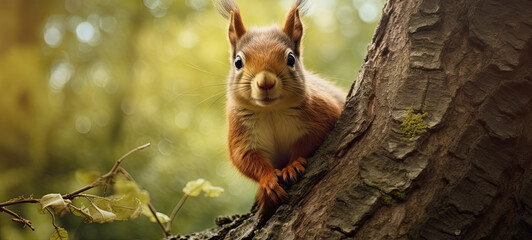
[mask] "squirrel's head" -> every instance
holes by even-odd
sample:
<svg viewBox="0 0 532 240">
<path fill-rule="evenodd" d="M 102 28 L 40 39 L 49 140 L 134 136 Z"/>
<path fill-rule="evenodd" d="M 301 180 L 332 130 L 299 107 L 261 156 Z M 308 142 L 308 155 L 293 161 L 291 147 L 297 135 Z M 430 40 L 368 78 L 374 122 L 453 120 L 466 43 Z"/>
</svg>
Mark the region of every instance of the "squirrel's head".
<svg viewBox="0 0 532 240">
<path fill-rule="evenodd" d="M 237 6 L 233 0 L 220 0 L 217 8 L 221 14 L 229 18 L 228 34 L 231 47 L 231 69 L 228 84 L 228 97 L 241 106 L 252 109 L 274 109 L 298 106 L 304 98 L 306 93 L 304 74 L 301 58 L 301 41 L 303 29 L 299 15 L 299 11 L 302 1 L 297 0 L 289 12 L 282 28 L 276 26 L 246 29 Z"/>
</svg>

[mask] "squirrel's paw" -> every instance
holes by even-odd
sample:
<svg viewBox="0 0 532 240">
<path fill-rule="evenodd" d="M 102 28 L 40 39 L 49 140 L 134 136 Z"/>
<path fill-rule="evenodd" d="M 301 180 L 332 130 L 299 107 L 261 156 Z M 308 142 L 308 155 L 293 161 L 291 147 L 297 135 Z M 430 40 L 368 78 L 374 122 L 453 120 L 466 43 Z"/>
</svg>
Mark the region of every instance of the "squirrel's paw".
<svg viewBox="0 0 532 240">
<path fill-rule="evenodd" d="M 305 158 L 301 157 L 298 158 L 298 159 L 290 163 L 283 169 L 282 170 L 282 178 L 285 184 L 286 183 L 290 183 L 292 184 L 298 181 L 301 176 L 305 173 L 305 170 L 307 162 Z"/>
<path fill-rule="evenodd" d="M 259 182 L 259 186 L 258 191 L 257 198 L 259 206 L 262 210 L 266 205 L 276 204 L 284 202 L 287 200 L 288 196 L 284 189 L 280 186 L 278 182 L 278 177 L 283 173 L 276 169 L 262 178 Z"/>
</svg>

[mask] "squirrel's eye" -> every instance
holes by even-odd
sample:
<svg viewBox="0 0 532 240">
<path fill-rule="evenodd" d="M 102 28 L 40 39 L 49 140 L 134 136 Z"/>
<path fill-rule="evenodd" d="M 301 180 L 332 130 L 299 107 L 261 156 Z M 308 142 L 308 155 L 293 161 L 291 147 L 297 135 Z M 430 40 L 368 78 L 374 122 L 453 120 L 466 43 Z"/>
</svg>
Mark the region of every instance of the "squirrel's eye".
<svg viewBox="0 0 532 240">
<path fill-rule="evenodd" d="M 237 70 L 240 70 L 243 66 L 243 62 L 240 56 L 237 55 L 235 59 L 234 64 Z"/>
<path fill-rule="evenodd" d="M 294 56 L 293 53 L 290 52 L 287 58 L 287 65 L 291 67 L 294 67 L 295 65 L 295 63 L 296 61 Z"/>
</svg>

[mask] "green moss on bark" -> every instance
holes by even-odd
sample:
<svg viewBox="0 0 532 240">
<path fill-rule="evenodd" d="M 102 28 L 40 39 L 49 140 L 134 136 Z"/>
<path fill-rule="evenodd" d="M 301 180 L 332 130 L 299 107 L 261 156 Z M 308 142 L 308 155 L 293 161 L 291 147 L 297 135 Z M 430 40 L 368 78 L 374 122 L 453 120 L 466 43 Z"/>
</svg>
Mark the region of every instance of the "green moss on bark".
<svg viewBox="0 0 532 240">
<path fill-rule="evenodd" d="M 427 126 L 424 120 L 424 118 L 428 117 L 429 115 L 428 113 L 423 111 L 421 112 L 416 113 L 412 107 L 410 107 L 407 111 L 407 115 L 405 119 L 401 124 L 401 126 L 400 130 L 403 136 L 401 139 L 405 141 L 411 140 L 419 134 L 422 133 L 426 132 Z"/>
</svg>

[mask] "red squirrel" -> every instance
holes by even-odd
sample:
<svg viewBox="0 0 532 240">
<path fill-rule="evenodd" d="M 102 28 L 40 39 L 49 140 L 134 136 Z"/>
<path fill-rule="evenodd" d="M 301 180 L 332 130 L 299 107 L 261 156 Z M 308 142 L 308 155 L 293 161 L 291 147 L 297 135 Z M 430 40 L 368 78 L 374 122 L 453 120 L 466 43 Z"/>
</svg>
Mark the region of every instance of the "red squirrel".
<svg viewBox="0 0 532 240">
<path fill-rule="evenodd" d="M 228 144 L 230 158 L 232 162 L 241 173 L 259 184 L 256 199 L 260 212 L 269 211 L 288 199 L 284 188 L 299 179 L 305 171 L 307 158 L 311 157 L 335 124 L 343 108 L 346 94 L 341 90 L 328 82 L 306 71 L 303 66 L 301 54 L 301 41 L 303 33 L 303 26 L 300 19 L 299 10 L 302 5 L 303 0 L 296 0 L 288 13 L 283 27 L 275 26 L 245 29 L 237 4 L 232 0 L 219 0 L 217 6 L 218 11 L 229 20 L 228 35 L 231 47 L 230 52 L 231 69 L 228 77 L 227 92 Z"/>
</svg>

